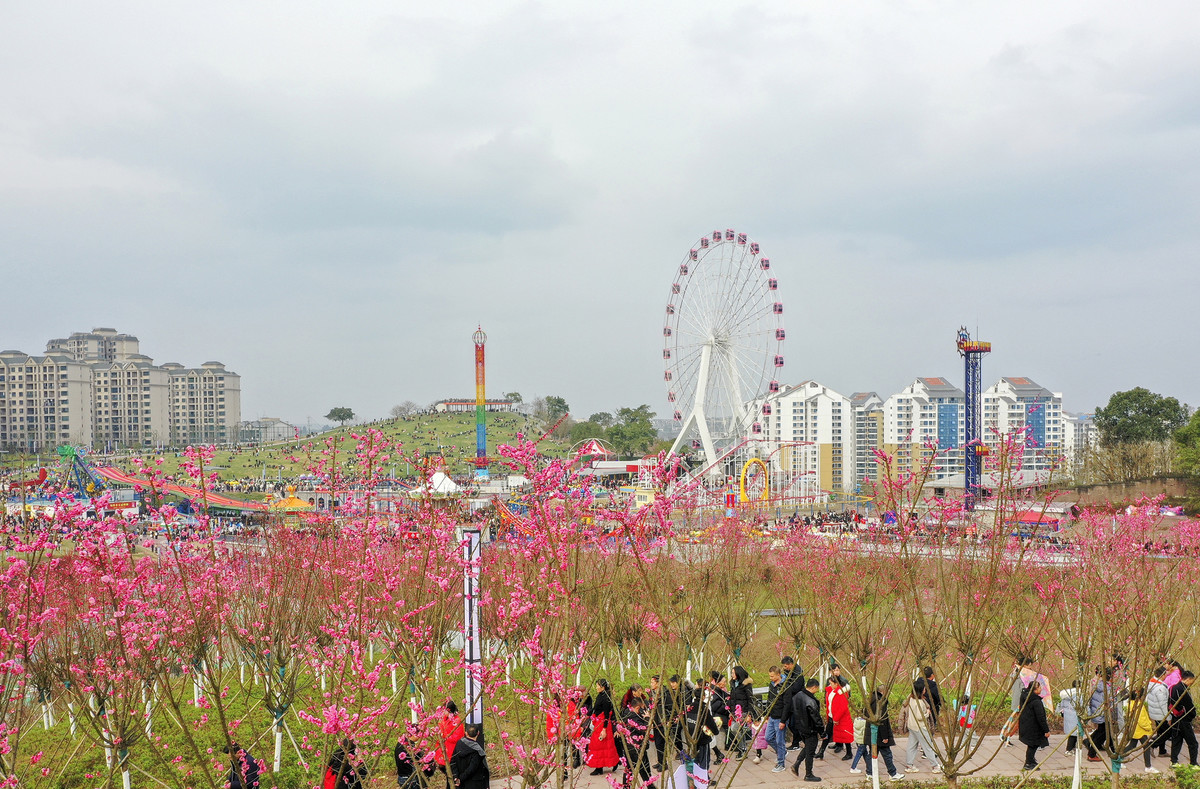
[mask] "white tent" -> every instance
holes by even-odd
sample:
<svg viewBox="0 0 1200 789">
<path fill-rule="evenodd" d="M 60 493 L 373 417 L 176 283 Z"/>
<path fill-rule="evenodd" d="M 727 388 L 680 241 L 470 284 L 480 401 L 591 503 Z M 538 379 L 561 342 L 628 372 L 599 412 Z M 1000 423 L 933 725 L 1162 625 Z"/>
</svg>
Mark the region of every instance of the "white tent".
<svg viewBox="0 0 1200 789">
<path fill-rule="evenodd" d="M 412 491 L 412 495 L 417 496 L 433 495 L 438 496 L 453 495 L 461 492 L 461 487 L 454 482 L 445 472 L 437 471 L 430 478 L 429 485 L 416 488 Z"/>
</svg>

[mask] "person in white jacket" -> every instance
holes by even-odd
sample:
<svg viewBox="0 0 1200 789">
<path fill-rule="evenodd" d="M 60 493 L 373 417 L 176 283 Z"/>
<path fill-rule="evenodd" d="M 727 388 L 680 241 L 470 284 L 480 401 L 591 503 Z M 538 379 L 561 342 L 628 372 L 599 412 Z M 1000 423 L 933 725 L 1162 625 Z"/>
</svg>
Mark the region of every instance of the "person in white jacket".
<svg viewBox="0 0 1200 789">
<path fill-rule="evenodd" d="M 1165 667 L 1159 667 L 1155 672 L 1148 685 L 1144 702 L 1150 719 L 1154 725 L 1155 731 L 1150 740 L 1148 750 L 1158 746 L 1160 756 L 1166 756 L 1167 734 L 1171 724 L 1168 716 L 1169 700 L 1169 688 L 1165 680 L 1166 671 Z"/>
<path fill-rule="evenodd" d="M 1072 754 L 1078 745 L 1080 697 L 1078 681 L 1075 681 L 1071 688 L 1065 688 L 1060 691 L 1060 699 L 1055 711 L 1063 718 L 1063 732 L 1067 735 L 1066 754 Z"/>
</svg>

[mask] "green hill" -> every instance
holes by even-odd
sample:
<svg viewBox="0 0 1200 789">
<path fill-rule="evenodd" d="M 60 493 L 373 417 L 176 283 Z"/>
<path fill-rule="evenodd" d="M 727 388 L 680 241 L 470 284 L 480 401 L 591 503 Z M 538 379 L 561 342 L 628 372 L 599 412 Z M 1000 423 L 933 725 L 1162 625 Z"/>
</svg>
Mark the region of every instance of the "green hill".
<svg viewBox="0 0 1200 789">
<path fill-rule="evenodd" d="M 288 441 L 236 449 L 221 449 L 216 452 L 212 468 L 222 480 L 291 477 L 308 472 L 315 461 L 319 459 L 328 439 L 335 437 L 345 438 L 338 445 L 338 453 L 353 451 L 355 444 L 350 433 L 362 434 L 369 428 L 378 429 L 392 441 L 401 443 L 401 452 L 407 455 L 419 450 L 422 454 L 439 453 L 445 458 L 451 474 L 468 473 L 475 455 L 475 423 L 473 414 L 432 414 L 353 425 Z M 488 452 L 495 458 L 497 445 L 515 442 L 518 431 L 533 441 L 540 437 L 545 428 L 540 420 L 518 414 L 488 414 Z M 539 452 L 549 456 L 562 456 L 570 449 L 567 443 L 548 437 L 539 444 Z M 182 454 L 173 451 L 162 454 L 164 473 L 172 475 L 176 473 L 183 459 Z M 413 471 L 405 462 L 392 463 L 384 476 L 408 477 Z M 133 471 L 135 454 L 119 459 L 118 465 Z M 140 455 L 148 462 L 152 456 Z"/>
</svg>

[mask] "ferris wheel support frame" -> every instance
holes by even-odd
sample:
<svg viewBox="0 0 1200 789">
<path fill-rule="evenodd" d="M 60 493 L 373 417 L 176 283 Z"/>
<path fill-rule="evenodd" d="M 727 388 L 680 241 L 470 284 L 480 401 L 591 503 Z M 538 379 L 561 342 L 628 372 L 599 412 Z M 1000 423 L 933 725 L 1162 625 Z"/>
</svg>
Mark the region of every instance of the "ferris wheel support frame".
<svg viewBox="0 0 1200 789">
<path fill-rule="evenodd" d="M 682 424 L 682 427 L 670 450 L 670 454 L 679 454 L 680 445 L 684 442 L 691 426 L 695 425 L 700 435 L 701 444 L 707 458 L 714 461 L 717 457 L 714 443 L 711 436 L 703 406 L 703 393 L 707 390 L 711 358 L 712 342 L 711 340 L 702 348 L 697 391 L 700 395 L 689 414 Z"/>
</svg>

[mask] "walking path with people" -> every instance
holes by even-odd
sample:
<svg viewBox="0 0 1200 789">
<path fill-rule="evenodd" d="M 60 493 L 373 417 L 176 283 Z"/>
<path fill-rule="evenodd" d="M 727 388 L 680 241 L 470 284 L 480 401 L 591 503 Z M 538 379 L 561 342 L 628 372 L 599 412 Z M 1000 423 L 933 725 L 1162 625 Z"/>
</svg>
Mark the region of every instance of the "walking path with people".
<svg viewBox="0 0 1200 789">
<path fill-rule="evenodd" d="M 710 777 L 710 784 L 718 786 L 747 787 L 762 786 L 800 786 L 803 778 L 793 775 L 790 769 L 800 751 L 791 749 L 788 753 L 788 769 L 778 773 L 772 771 L 774 764 L 773 756 L 765 752 L 760 764 L 753 764 L 753 752 L 740 767 L 732 761 L 714 768 Z M 1025 747 L 1015 741 L 1011 747 L 1000 746 L 999 736 L 987 736 L 977 755 L 961 773 L 980 768 L 974 775 L 960 775 L 960 779 L 1022 775 Z M 860 774 L 849 772 L 850 761 L 842 761 L 842 755 L 829 750 L 815 765 L 814 772 L 824 783 L 837 786 L 869 784 L 871 779 L 859 763 Z M 1065 753 L 1065 735 L 1050 735 L 1050 747 L 1039 751 L 1039 758 L 1043 760 L 1034 776 L 1071 776 L 1075 757 Z M 897 769 L 906 776 L 898 783 L 920 782 L 945 782 L 943 778 L 924 757 L 919 757 L 916 771 L 907 771 L 905 763 L 905 749 L 902 742 L 893 752 Z M 576 786 L 597 789 L 610 786 L 610 773 L 594 777 L 585 769 L 574 777 Z M 1109 773 L 1105 763 L 1090 763 L 1084 757 L 1082 766 L 1084 777 L 1106 777 Z M 1122 775 L 1144 775 L 1144 762 L 1139 754 L 1122 767 Z M 1169 758 L 1153 756 L 1154 767 L 1165 775 L 1171 771 Z M 881 757 L 881 783 L 898 782 L 889 778 Z"/>
</svg>

